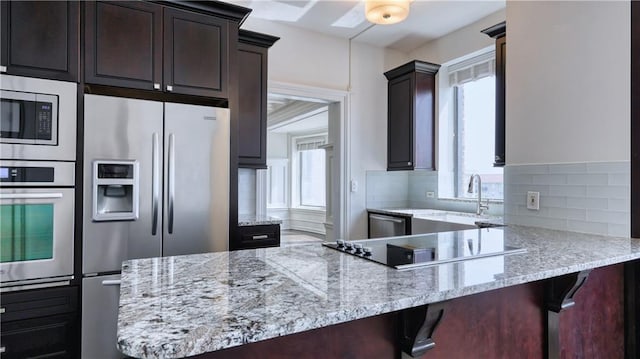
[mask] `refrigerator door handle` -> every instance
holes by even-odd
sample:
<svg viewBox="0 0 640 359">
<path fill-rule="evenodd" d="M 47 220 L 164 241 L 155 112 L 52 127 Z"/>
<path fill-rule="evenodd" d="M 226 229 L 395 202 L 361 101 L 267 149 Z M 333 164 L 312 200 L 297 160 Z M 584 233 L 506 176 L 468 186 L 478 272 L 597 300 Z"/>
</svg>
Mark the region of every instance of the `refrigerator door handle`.
<svg viewBox="0 0 640 359">
<path fill-rule="evenodd" d="M 173 133 L 169 135 L 169 149 L 168 172 L 168 209 L 169 213 L 168 218 L 168 233 L 173 234 L 174 214 L 175 186 L 175 136 Z"/>
<path fill-rule="evenodd" d="M 159 186 L 160 178 L 159 169 L 160 171 L 159 156 L 159 136 L 157 132 L 154 132 L 152 138 L 152 235 L 157 235 L 157 230 L 159 215 L 159 201 L 160 191 Z"/>
</svg>

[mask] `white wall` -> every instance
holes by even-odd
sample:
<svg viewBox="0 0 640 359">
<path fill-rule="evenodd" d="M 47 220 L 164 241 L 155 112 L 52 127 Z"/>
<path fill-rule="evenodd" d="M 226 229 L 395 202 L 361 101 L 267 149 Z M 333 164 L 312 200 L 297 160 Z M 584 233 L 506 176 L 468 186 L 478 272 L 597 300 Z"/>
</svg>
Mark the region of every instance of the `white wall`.
<svg viewBox="0 0 640 359">
<path fill-rule="evenodd" d="M 495 40 L 480 32 L 480 31 L 505 20 L 506 13 L 503 9 L 479 20 L 472 24 L 439 38 L 429 42 L 413 51 L 408 56 L 407 61 L 417 59 L 438 64 L 444 64 L 451 61 L 487 47 L 495 45 Z"/>
<path fill-rule="evenodd" d="M 281 133 L 267 132 L 267 158 L 288 158 L 288 139 L 286 133 Z"/>
<path fill-rule="evenodd" d="M 506 119 L 506 164 L 555 163 L 630 160 L 630 3 L 621 1 L 601 2 L 567 2 L 511 1 L 507 3 Z"/>
<path fill-rule="evenodd" d="M 356 180 L 359 185 L 358 191 L 354 193 L 347 191 L 346 195 L 350 196 L 346 237 L 351 238 L 365 238 L 367 234 L 366 215 L 365 170 L 386 169 L 386 80 L 383 74 L 384 70 L 401 64 L 405 59 L 404 55 L 395 51 L 378 48 L 370 45 L 353 43 L 352 52 L 352 67 L 351 86 L 349 90 L 349 51 L 348 40 L 324 35 L 314 32 L 249 17 L 242 28 L 278 36 L 282 38 L 269 50 L 269 80 L 273 81 L 347 91 L 351 93 L 349 124 L 351 136 L 347 141 L 351 171 L 345 177 Z"/>
</svg>

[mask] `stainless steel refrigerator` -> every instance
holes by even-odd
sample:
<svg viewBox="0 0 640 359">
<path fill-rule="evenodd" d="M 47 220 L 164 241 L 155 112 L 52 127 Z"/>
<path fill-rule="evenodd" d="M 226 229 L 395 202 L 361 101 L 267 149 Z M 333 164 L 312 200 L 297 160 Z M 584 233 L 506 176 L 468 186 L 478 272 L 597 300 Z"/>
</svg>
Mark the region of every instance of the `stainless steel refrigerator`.
<svg viewBox="0 0 640 359">
<path fill-rule="evenodd" d="M 230 141 L 229 114 L 228 109 L 95 95 L 84 95 L 84 170 L 83 207 L 82 354 L 82 358 L 100 358 L 121 357 L 116 348 L 116 330 L 121 263 L 128 259 L 223 251 L 228 249 L 229 195 L 229 146 Z"/>
</svg>

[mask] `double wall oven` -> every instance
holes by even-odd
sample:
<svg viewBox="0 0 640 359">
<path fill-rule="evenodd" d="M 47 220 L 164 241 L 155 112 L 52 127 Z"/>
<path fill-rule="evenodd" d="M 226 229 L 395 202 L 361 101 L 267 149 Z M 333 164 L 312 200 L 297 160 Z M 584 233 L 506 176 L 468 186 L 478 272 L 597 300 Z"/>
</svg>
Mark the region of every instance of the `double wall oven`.
<svg viewBox="0 0 640 359">
<path fill-rule="evenodd" d="M 73 278 L 73 250 L 76 120 L 77 85 L 73 83 L 2 75 L 0 79 L 0 290 L 5 291 L 66 284 Z"/>
</svg>

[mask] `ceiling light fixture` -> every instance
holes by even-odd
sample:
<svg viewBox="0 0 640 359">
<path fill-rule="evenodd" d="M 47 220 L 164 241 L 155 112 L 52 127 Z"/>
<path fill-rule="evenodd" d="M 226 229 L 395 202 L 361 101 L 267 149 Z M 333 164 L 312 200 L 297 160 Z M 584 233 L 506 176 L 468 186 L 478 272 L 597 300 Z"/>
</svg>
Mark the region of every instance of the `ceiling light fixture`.
<svg viewBox="0 0 640 359">
<path fill-rule="evenodd" d="M 365 12 L 367 20 L 373 23 L 386 25 L 387 24 L 394 24 L 403 21 L 408 15 L 411 0 L 365 0 Z"/>
</svg>

